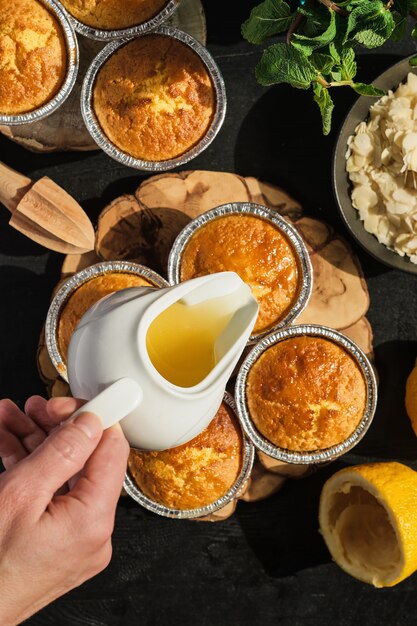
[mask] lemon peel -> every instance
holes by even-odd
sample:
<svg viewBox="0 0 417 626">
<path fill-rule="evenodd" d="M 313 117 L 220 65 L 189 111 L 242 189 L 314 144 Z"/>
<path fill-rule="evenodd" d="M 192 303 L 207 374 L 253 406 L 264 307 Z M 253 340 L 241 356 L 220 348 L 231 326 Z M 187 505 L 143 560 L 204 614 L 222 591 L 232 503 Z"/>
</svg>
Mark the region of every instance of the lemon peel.
<svg viewBox="0 0 417 626">
<path fill-rule="evenodd" d="M 417 570 L 417 472 L 402 464 L 395 462 L 386 462 L 350 467 L 337 472 L 325 484 L 322 491 L 319 510 L 319 520 L 321 533 L 334 560 L 342 569 L 355 578 L 378 587 L 390 587 L 398 584 Z"/>
</svg>

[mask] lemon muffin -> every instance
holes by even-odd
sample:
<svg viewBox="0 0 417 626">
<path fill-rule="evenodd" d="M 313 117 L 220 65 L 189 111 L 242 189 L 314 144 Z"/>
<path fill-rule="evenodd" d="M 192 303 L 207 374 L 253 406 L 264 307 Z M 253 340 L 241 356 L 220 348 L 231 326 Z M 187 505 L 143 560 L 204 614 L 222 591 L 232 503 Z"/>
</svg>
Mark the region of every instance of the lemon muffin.
<svg viewBox="0 0 417 626">
<path fill-rule="evenodd" d="M 195 231 L 182 253 L 180 272 L 181 281 L 217 272 L 234 271 L 251 287 L 253 295 L 259 303 L 259 314 L 252 332 L 259 333 L 275 325 L 285 317 L 296 301 L 299 291 L 299 272 L 296 252 L 288 240 L 274 224 L 263 219 L 252 215 L 238 215 L 234 214 L 211 220 Z"/>
<path fill-rule="evenodd" d="M 174 158 L 186 152 L 201 140 L 210 126 L 215 108 L 214 89 L 207 69 L 197 54 L 189 47 L 176 39 L 161 35 L 146 35 L 133 40 L 118 49 L 104 64 L 98 74 L 93 90 L 93 107 L 99 123 L 104 133 L 115 146 L 132 157 L 148 161 L 160 161 Z"/>
<path fill-rule="evenodd" d="M 215 417 L 207 428 L 191 441 L 178 447 L 163 451 L 148 451 L 144 452 L 132 449 L 129 458 L 128 465 L 131 476 L 141 491 L 150 499 L 171 509 L 185 510 L 203 507 L 211 504 L 227 493 L 236 481 L 241 471 L 244 449 L 242 432 L 234 412 L 223 402 Z"/>
<path fill-rule="evenodd" d="M 69 13 L 82 23 L 96 29 L 105 30 L 122 29 L 137 25 L 146 21 L 153 17 L 167 4 L 167 0 L 60 0 Z"/>
<path fill-rule="evenodd" d="M 301 336 L 284 340 L 267 349 L 252 366 L 247 378 L 247 404 L 251 419 L 260 433 L 274 445 L 293 451 L 312 451 L 328 448 L 344 441 L 355 431 L 365 412 L 367 396 L 365 379 L 360 368 L 352 356 L 337 344 L 323 338 L 311 336 Z"/>
<path fill-rule="evenodd" d="M 19 115 L 39 108 L 53 98 L 60 89 L 66 74 L 66 45 L 62 29 L 56 18 L 38 0 L 0 0 L 0 115 Z"/>
<path fill-rule="evenodd" d="M 58 321 L 58 334 L 57 336 L 59 349 L 64 361 L 67 360 L 68 349 L 71 337 L 82 317 L 92 305 L 99 301 L 103 297 L 117 291 L 132 287 L 145 286 L 155 286 L 153 283 L 140 276 L 130 273 L 121 273 L 115 272 L 101 275 L 89 280 L 73 292 L 64 306 Z"/>
</svg>

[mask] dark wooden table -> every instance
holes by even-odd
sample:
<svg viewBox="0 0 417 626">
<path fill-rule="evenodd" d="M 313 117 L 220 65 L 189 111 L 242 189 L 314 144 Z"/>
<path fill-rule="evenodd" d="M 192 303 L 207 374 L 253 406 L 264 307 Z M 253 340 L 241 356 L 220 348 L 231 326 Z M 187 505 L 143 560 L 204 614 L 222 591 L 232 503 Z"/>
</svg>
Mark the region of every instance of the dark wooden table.
<svg viewBox="0 0 417 626">
<path fill-rule="evenodd" d="M 258 504 L 240 503 L 234 516 L 224 523 L 214 524 L 168 520 L 152 515 L 127 498 L 119 502 L 114 539 L 114 557 L 106 571 L 33 617 L 28 623 L 34 626 L 100 626 L 197 624 L 201 625 L 324 626 L 417 624 L 417 574 L 391 590 L 376 590 L 349 577 L 333 564 L 318 531 L 317 512 L 320 489 L 327 476 L 344 465 L 372 460 L 399 460 L 417 468 L 417 443 L 404 410 L 404 383 L 417 355 L 417 277 L 387 269 L 358 249 L 371 294 L 370 320 L 374 329 L 377 365 L 380 377 L 380 400 L 374 423 L 362 443 L 344 459 L 299 482 L 288 482 L 278 495 Z M 208 45 L 225 76 L 229 105 L 224 127 L 211 147 L 191 164 L 192 168 L 230 171 L 256 176 L 284 187 L 302 202 L 307 213 L 326 220 L 347 236 L 337 212 L 331 189 L 330 166 L 337 129 L 355 97 L 346 89 L 338 90 L 333 134 L 325 139 L 321 134 L 319 115 L 309 93 L 281 86 L 265 90 L 257 85 L 253 72 L 260 50 L 240 40 L 240 23 L 247 15 L 252 2 L 229 3 L 212 0 L 205 2 L 208 22 Z M 48 308 L 51 291 L 58 278 L 62 257 L 38 247 L 7 226 L 7 211 L 0 212 L 0 395 L 22 403 L 32 393 L 45 393 L 36 369 L 35 356 L 38 336 Z M 34 155 L 2 138 L 0 142 L 0 159 L 34 178 L 47 174 L 70 191 L 94 219 L 104 204 L 121 193 L 133 191 L 144 175 L 116 163 L 102 153 Z M 412 40 L 360 58 L 360 73 L 364 80 L 371 79 L 400 58 L 414 51 Z"/>
</svg>

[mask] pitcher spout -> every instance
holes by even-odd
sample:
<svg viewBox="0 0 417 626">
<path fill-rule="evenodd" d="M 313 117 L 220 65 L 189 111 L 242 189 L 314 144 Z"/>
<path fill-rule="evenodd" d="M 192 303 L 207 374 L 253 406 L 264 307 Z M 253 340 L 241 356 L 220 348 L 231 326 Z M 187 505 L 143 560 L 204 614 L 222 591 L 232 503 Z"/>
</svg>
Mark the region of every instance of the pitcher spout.
<svg viewBox="0 0 417 626">
<path fill-rule="evenodd" d="M 195 393 L 216 384 L 222 379 L 225 385 L 249 338 L 258 313 L 258 305 L 249 288 L 234 272 L 225 272 L 190 280 L 178 285 L 152 306 L 146 315 L 150 318 L 142 320 L 140 341 L 142 346 L 146 343 L 146 350 L 150 365 L 160 374 L 165 382 L 183 390 Z"/>
</svg>

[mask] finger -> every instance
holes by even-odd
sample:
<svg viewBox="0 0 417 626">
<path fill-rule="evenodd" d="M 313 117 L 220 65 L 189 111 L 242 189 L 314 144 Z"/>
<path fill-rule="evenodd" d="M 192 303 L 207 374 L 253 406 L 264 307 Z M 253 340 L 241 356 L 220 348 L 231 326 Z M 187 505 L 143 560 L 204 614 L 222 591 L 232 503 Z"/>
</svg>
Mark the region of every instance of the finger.
<svg viewBox="0 0 417 626">
<path fill-rule="evenodd" d="M 5 469 L 10 469 L 14 465 L 26 457 L 28 453 L 18 437 L 6 431 L 0 431 L 0 457 Z"/>
<path fill-rule="evenodd" d="M 23 442 L 26 449 L 29 453 L 36 449 L 44 440 L 46 437 L 46 433 L 42 426 L 42 422 L 43 418 L 46 414 L 47 399 L 36 395 L 31 397 L 26 401 L 24 409 L 25 413 L 34 423 L 37 427 L 34 432 L 24 437 Z"/>
<path fill-rule="evenodd" d="M 43 426 L 49 432 L 62 422 L 66 420 L 78 409 L 85 404 L 85 400 L 80 400 L 73 398 L 66 397 L 64 398 L 53 398 L 48 401 L 46 407 L 47 414 Z"/>
<path fill-rule="evenodd" d="M 20 439 L 23 446 L 29 453 L 42 442 L 45 436 L 43 430 L 28 416 L 24 413 L 10 400 L 5 399 L 0 401 L 0 430 L 3 436 L 4 431 L 11 433 Z"/>
<path fill-rule="evenodd" d="M 38 395 L 34 395 L 27 399 L 25 404 L 24 411 L 28 417 L 29 417 L 34 421 L 39 424 L 44 420 L 47 415 L 46 407 L 47 403 L 46 399 Z"/>
<path fill-rule="evenodd" d="M 100 418 L 92 413 L 82 413 L 72 422 L 67 422 L 55 431 L 29 456 L 24 459 L 12 472 L 18 470 L 20 484 L 31 492 L 37 494 L 36 501 L 32 501 L 34 515 L 43 513 L 55 493 L 73 476 L 82 469 L 100 441 L 103 431 Z"/>
<path fill-rule="evenodd" d="M 69 493 L 67 497 L 75 498 L 88 507 L 94 505 L 97 516 L 113 515 L 119 498 L 126 470 L 127 461 L 130 448 L 118 424 L 105 431 L 98 446 L 85 465 L 82 475 Z"/>
</svg>

